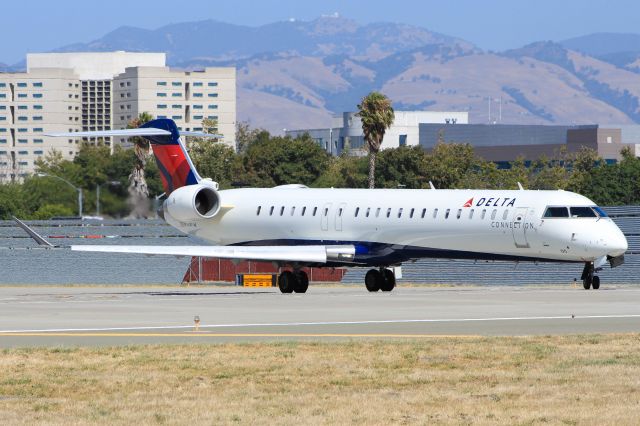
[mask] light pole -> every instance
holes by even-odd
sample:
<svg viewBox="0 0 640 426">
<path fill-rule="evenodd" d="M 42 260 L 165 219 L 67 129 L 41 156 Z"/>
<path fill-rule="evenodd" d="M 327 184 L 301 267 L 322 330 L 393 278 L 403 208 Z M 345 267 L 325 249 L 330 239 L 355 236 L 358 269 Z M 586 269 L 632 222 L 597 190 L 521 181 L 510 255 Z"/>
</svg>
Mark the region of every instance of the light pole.
<svg viewBox="0 0 640 426">
<path fill-rule="evenodd" d="M 113 186 L 119 186 L 121 182 L 117 181 L 110 181 L 99 184 L 96 185 L 96 216 L 100 216 L 100 194 L 101 186 L 105 185 L 105 184 Z"/>
<path fill-rule="evenodd" d="M 78 192 L 78 216 L 82 219 L 83 211 L 83 191 L 81 187 L 77 187 L 67 180 L 61 177 L 56 175 L 52 175 L 45 173 L 37 173 L 36 175 L 39 177 L 49 177 L 54 178 L 60 180 L 64 182 L 73 188 Z"/>
</svg>

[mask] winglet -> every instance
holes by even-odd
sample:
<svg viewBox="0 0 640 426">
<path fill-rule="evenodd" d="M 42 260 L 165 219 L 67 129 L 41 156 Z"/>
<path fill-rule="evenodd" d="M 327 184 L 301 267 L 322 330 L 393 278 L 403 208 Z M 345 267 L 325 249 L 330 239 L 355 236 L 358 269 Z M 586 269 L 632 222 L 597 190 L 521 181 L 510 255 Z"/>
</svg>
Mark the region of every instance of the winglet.
<svg viewBox="0 0 640 426">
<path fill-rule="evenodd" d="M 22 229 L 41 246 L 46 246 L 44 247 L 52 248 L 57 247 L 50 243 L 44 238 L 23 222 L 14 216 L 12 216 L 13 219 L 17 224 Z"/>
</svg>

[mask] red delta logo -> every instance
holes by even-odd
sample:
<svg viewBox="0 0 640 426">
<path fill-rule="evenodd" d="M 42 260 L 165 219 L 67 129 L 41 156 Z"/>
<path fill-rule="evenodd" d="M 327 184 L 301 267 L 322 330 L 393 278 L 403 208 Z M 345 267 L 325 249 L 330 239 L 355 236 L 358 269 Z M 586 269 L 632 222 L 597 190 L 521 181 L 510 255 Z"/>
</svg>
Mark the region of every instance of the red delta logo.
<svg viewBox="0 0 640 426">
<path fill-rule="evenodd" d="M 466 203 L 464 203 L 463 207 L 468 208 L 466 207 L 471 207 L 473 204 L 473 198 L 469 199 Z"/>
</svg>

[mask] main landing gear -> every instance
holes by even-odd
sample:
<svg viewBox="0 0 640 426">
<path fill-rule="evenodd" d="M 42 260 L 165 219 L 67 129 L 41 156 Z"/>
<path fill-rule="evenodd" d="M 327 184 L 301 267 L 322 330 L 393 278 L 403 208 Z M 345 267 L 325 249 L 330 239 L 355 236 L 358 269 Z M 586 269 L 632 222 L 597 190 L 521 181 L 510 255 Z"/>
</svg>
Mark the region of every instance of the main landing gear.
<svg viewBox="0 0 640 426">
<path fill-rule="evenodd" d="M 600 280 L 599 276 L 595 275 L 596 270 L 594 266 L 593 262 L 586 262 L 581 278 L 583 282 L 583 286 L 585 290 L 592 288 L 596 290 L 600 288 Z"/>
<path fill-rule="evenodd" d="M 278 286 L 282 294 L 283 293 L 305 293 L 307 290 L 309 285 L 309 281 L 307 273 L 301 270 L 295 270 L 293 271 L 286 271 L 282 272 L 278 278 Z"/>
<path fill-rule="evenodd" d="M 396 284 L 395 274 L 392 270 L 384 268 L 378 269 L 372 269 L 367 272 L 365 276 L 365 286 L 369 292 L 376 292 L 380 290 L 384 292 L 388 292 L 393 290 Z"/>
</svg>

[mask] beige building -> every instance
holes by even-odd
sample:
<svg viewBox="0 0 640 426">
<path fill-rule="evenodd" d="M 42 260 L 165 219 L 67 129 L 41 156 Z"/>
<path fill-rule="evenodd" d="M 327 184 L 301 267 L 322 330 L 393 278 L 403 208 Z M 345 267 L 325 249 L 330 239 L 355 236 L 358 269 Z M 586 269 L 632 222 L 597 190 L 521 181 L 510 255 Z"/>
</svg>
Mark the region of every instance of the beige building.
<svg viewBox="0 0 640 426">
<path fill-rule="evenodd" d="M 169 118 L 175 121 L 180 130 L 191 131 L 201 131 L 203 119 L 217 120 L 218 124 L 217 132 L 224 136 L 223 142 L 235 147 L 236 106 L 236 81 L 235 68 L 207 68 L 202 71 L 180 71 L 162 67 L 136 67 L 126 69 L 126 71 L 115 78 L 113 84 L 113 120 L 115 129 L 126 128 L 127 123 L 142 112 L 148 112 L 157 118 Z"/>
<path fill-rule="evenodd" d="M 128 122 L 142 112 L 147 112 L 156 117 L 173 118 L 181 130 L 200 130 L 202 119 L 209 118 L 219 121 L 218 132 L 224 136 L 224 142 L 235 146 L 236 97 L 235 68 L 208 68 L 203 71 L 188 72 L 173 70 L 165 66 L 165 54 L 120 52 L 92 53 L 71 53 L 27 54 L 27 73 L 0 73 L 0 183 L 19 179 L 34 171 L 36 159 L 54 149 L 62 153 L 63 157 L 73 159 L 83 138 L 48 138 L 44 133 L 59 132 L 105 130 L 125 128 Z M 103 141 L 109 146 L 124 140 L 112 141 L 107 138 Z"/>
</svg>

